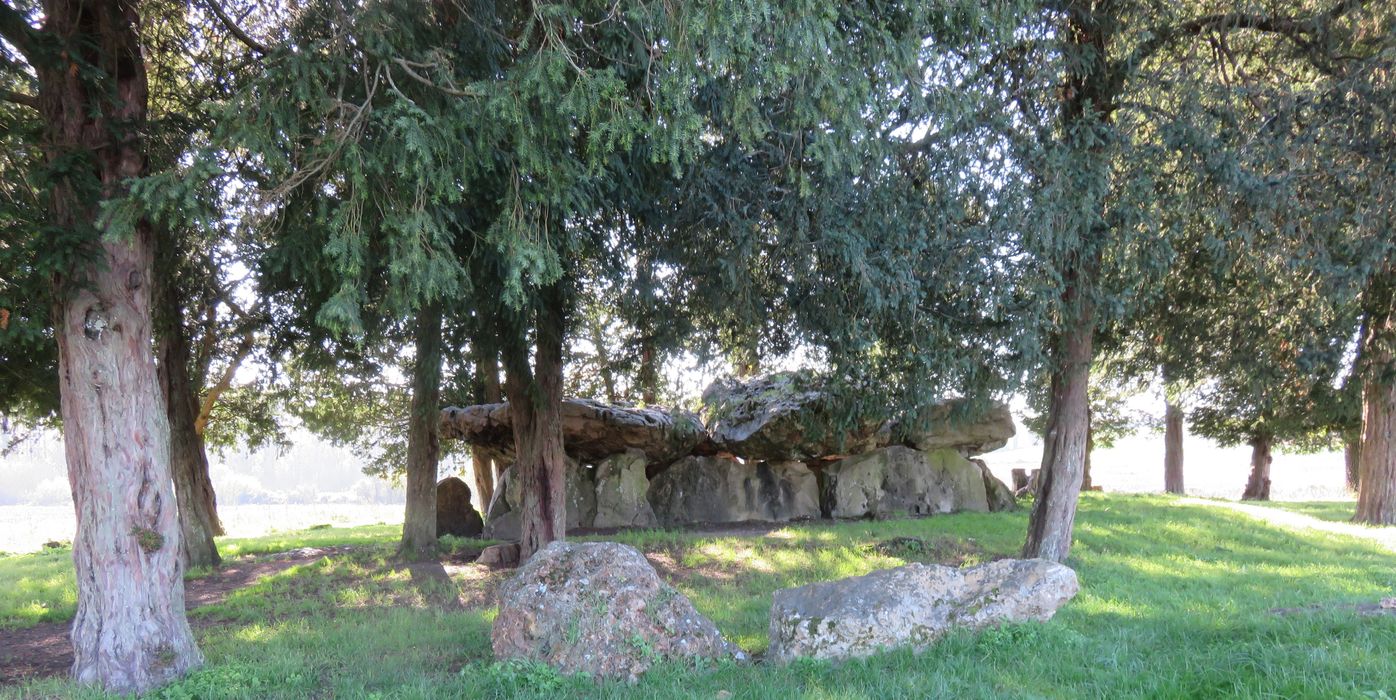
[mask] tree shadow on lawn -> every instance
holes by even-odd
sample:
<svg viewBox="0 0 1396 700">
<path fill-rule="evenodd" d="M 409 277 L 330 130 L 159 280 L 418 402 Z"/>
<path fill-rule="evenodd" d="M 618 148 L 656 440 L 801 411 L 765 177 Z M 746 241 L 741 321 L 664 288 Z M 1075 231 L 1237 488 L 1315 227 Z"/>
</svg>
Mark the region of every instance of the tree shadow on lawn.
<svg viewBox="0 0 1396 700">
<path fill-rule="evenodd" d="M 894 652 L 842 664 L 802 662 L 786 666 L 664 663 L 634 686 L 561 678 L 545 669 L 494 663 L 488 638 L 494 616 L 493 587 L 512 574 L 470 565 L 413 570 L 388 564 L 389 548 L 339 556 L 276 574 L 192 614 L 210 666 L 168 689 L 166 697 L 366 697 L 716 697 L 724 690 L 736 698 L 837 697 L 1208 697 L 1262 695 L 1342 697 L 1396 686 L 1396 666 L 1389 662 L 1389 649 L 1396 647 L 1396 618 L 1364 618 L 1331 610 L 1294 615 L 1272 615 L 1272 608 L 1373 600 L 1396 588 L 1396 556 L 1355 538 L 1273 527 L 1231 511 L 1172 503 L 1168 498 L 1087 495 L 1083 499 L 1071 564 L 1079 573 L 1083 592 L 1048 624 L 1011 625 L 978 634 L 954 633 L 924 653 Z M 714 537 L 673 532 L 619 533 L 666 557 L 667 575 L 727 636 L 753 652 L 765 647 L 771 593 L 778 588 L 900 565 L 904 559 L 878 551 L 876 544 L 892 537 L 973 536 L 987 555 L 1017 555 L 1025 513 L 990 516 L 948 516 L 902 521 L 802 525 L 756 537 Z M 466 602 L 461 608 L 439 604 L 443 573 Z M 731 574 L 722 579 L 701 576 L 705 566 Z M 56 681 L 27 689 L 68 688 Z"/>
</svg>

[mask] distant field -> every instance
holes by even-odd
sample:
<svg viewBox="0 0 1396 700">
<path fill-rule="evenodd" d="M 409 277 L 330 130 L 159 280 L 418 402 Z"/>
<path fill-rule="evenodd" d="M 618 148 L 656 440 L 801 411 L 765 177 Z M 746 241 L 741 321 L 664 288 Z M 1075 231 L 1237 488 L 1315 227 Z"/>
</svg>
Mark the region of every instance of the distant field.
<svg viewBox="0 0 1396 700">
<path fill-rule="evenodd" d="M 241 505 L 220 507 L 219 512 L 229 537 L 256 537 L 276 531 L 301 530 L 317 524 L 331 524 L 344 527 L 381 523 L 401 523 L 403 512 L 403 505 L 370 505 L 315 504 L 311 505 Z M 71 541 L 75 529 L 74 510 L 69 506 L 0 506 L 0 552 L 18 553 L 39 550 L 46 541 Z"/>
</svg>

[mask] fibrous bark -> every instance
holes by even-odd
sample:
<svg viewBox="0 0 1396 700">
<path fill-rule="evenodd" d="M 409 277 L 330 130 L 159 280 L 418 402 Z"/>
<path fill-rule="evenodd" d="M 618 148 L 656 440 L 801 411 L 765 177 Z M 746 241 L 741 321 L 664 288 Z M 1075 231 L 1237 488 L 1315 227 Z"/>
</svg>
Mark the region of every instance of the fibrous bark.
<svg viewBox="0 0 1396 700">
<path fill-rule="evenodd" d="M 542 293 L 537 314 L 534 368 L 529 367 L 526 346 L 517 338 L 505 356 L 506 378 L 505 386 L 515 441 L 515 469 L 522 491 L 520 558 L 526 560 L 548 543 L 564 538 L 566 525 L 565 485 L 566 469 L 561 416 L 563 361 L 562 349 L 565 326 L 564 294 L 558 283 Z"/>
<path fill-rule="evenodd" d="M 1082 482 L 1089 430 L 1087 391 L 1093 344 L 1093 316 L 1088 310 L 1060 339 L 1051 384 L 1051 395 L 1044 438 L 1042 466 L 1038 473 L 1035 502 L 1031 513 L 1024 557 L 1064 561 L 1070 550 L 1075 513 Z"/>
<path fill-rule="evenodd" d="M 1396 351 L 1396 279 L 1396 271 L 1389 268 L 1380 274 L 1365 293 L 1366 332 L 1360 352 L 1363 359 L 1363 428 L 1359 460 L 1358 502 L 1354 521 L 1377 525 L 1396 524 Z"/>
<path fill-rule="evenodd" d="M 408 431 L 406 477 L 406 500 L 403 533 L 398 552 L 400 557 L 411 560 L 435 559 L 437 554 L 436 511 L 436 488 L 439 453 L 439 414 L 442 350 L 442 316 L 438 303 L 429 303 L 418 310 L 414 339 L 416 357 L 413 365 L 412 392 Z"/>
<path fill-rule="evenodd" d="M 1345 487 L 1351 492 L 1355 493 L 1359 490 L 1360 477 L 1360 456 L 1361 444 L 1359 431 L 1347 431 L 1344 435 Z"/>
<path fill-rule="evenodd" d="M 1183 454 L 1183 424 L 1184 418 L 1182 410 L 1174 403 L 1170 401 L 1166 403 L 1165 420 L 1165 492 L 1175 494 L 1184 494 Z"/>
<path fill-rule="evenodd" d="M 179 676 L 203 662 L 184 614 L 180 531 L 170 466 L 170 434 L 153 354 L 151 313 L 153 234 L 148 222 L 140 221 L 129 236 L 93 238 L 86 257 L 55 279 L 54 329 L 58 347 L 64 443 L 77 520 L 73 549 L 78 602 L 71 630 L 75 680 L 121 693 L 143 692 Z M 147 92 L 146 71 L 139 41 L 137 3 L 119 0 L 47 0 L 43 35 L 63 50 L 31 62 L 38 78 L 46 157 L 66 172 L 51 187 L 51 223 L 79 234 L 93 231 L 99 199 L 119 196 L 126 181 L 146 174 L 147 160 L 139 132 L 146 119 Z"/>
<path fill-rule="evenodd" d="M 1247 484 L 1242 496 L 1242 500 L 1269 500 L 1271 483 L 1270 474 L 1271 465 L 1273 461 L 1272 454 L 1273 439 L 1269 434 L 1262 433 L 1253 436 L 1250 442 L 1252 448 L 1251 469 Z"/>
</svg>

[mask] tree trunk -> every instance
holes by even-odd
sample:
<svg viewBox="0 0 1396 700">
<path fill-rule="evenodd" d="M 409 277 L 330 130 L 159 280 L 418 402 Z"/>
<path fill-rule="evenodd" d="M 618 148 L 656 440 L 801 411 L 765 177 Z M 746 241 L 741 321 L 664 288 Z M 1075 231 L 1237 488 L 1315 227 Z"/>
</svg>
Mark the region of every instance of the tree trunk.
<svg viewBox="0 0 1396 700">
<path fill-rule="evenodd" d="M 1356 431 L 1345 431 L 1343 436 L 1344 448 L 1345 478 L 1345 486 L 1349 492 L 1355 493 L 1358 491 L 1360 479 L 1360 451 L 1361 447 L 1360 432 Z"/>
<path fill-rule="evenodd" d="M 599 376 L 601 377 L 607 402 L 616 405 L 619 401 L 612 363 L 605 337 L 605 332 L 598 312 L 589 319 L 590 332 L 595 350 Z"/>
<path fill-rule="evenodd" d="M 1396 295 L 1393 291 L 1393 270 L 1387 269 L 1377 277 L 1364 295 L 1367 319 L 1367 329 L 1361 350 L 1364 363 L 1363 374 L 1363 431 L 1360 444 L 1358 499 L 1354 522 L 1378 525 L 1396 524 L 1396 354 L 1392 351 L 1396 340 Z"/>
<path fill-rule="evenodd" d="M 208 472 L 208 463 L 203 439 L 196 429 L 196 399 L 188 373 L 188 340 L 182 320 L 182 311 L 168 285 L 158 283 L 165 313 L 170 315 L 157 345 L 159 358 L 158 374 L 165 401 L 170 430 L 170 455 L 181 536 L 181 549 L 186 568 L 217 567 L 222 563 L 213 537 L 222 531 L 216 512 L 216 499 Z"/>
<path fill-rule="evenodd" d="M 1273 459 L 1271 454 L 1273 438 L 1267 434 L 1260 434 L 1253 437 L 1250 443 L 1252 447 L 1251 472 L 1241 500 L 1257 500 L 1268 501 L 1270 497 L 1270 470 Z"/>
<path fill-rule="evenodd" d="M 1176 404 L 1166 400 L 1165 425 L 1165 492 L 1175 494 L 1184 494 L 1183 455 L 1184 419 L 1183 412 Z"/>
<path fill-rule="evenodd" d="M 1087 391 L 1092 354 L 1094 320 L 1093 309 L 1085 303 L 1076 321 L 1058 338 L 1051 384 L 1051 394 L 1044 439 L 1044 451 L 1024 552 L 1024 558 L 1042 558 L 1060 562 L 1065 560 L 1070 550 L 1074 520 L 1084 470 L 1089 428 Z M 1068 294 L 1074 295 L 1074 287 L 1068 287 Z"/>
<path fill-rule="evenodd" d="M 515 469 L 522 491 L 520 561 L 525 561 L 546 544 L 564 538 L 566 521 L 565 487 L 566 465 L 560 412 L 563 374 L 562 349 L 565 320 L 564 295 L 559 283 L 544 291 L 537 314 L 535 365 L 530 371 L 524 346 L 518 342 L 505 357 L 507 377 L 505 388 L 509 400 L 516 453 Z"/>
<path fill-rule="evenodd" d="M 476 365 L 479 384 L 478 400 L 482 403 L 499 403 L 502 399 L 499 372 L 498 353 L 493 342 L 482 333 L 474 341 L 477 356 Z M 495 461 L 489 453 L 482 449 L 472 448 L 471 453 L 477 495 L 479 499 L 481 512 L 485 514 L 492 499 L 497 479 Z"/>
<path fill-rule="evenodd" d="M 92 237 L 86 256 L 55 279 L 54 327 L 58 350 L 64 445 L 77 522 L 73 551 L 77 588 L 76 615 L 71 627 L 74 680 L 119 693 L 145 692 L 203 663 L 185 616 L 180 533 L 170 465 L 170 433 L 152 348 L 153 233 L 147 222 L 138 222 L 131 236 L 95 236 L 98 200 L 119 196 L 126 181 L 146 174 L 147 161 L 139 133 L 146 119 L 147 82 L 137 29 L 139 20 L 134 3 L 111 0 L 49 0 L 44 3 L 44 34 L 67 53 L 32 62 L 38 78 L 46 159 L 68 175 L 52 183 L 50 223 L 73 234 Z"/>
<path fill-rule="evenodd" d="M 405 514 L 402 538 L 398 550 L 399 558 L 411 561 L 433 560 L 437 558 L 436 503 L 436 486 L 439 455 L 439 425 L 442 354 L 442 313 L 439 303 L 433 301 L 418 310 L 414 335 L 415 356 L 412 378 L 412 394 L 408 429 Z"/>
<path fill-rule="evenodd" d="M 1093 489 L 1093 485 L 1091 477 L 1091 458 L 1095 446 L 1093 426 L 1091 412 L 1088 406 L 1087 431 L 1087 437 L 1085 453 L 1083 463 L 1081 489 L 1084 491 Z"/>
</svg>

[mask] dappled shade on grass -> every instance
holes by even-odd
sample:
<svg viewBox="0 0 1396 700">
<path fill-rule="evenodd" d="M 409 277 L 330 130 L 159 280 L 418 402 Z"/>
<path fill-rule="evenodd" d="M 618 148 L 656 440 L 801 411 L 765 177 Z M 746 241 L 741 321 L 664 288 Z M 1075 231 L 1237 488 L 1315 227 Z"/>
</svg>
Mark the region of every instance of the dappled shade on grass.
<svg viewBox="0 0 1396 700">
<path fill-rule="evenodd" d="M 1077 697 L 1357 696 L 1396 686 L 1396 668 L 1388 656 L 1396 641 L 1396 618 L 1356 616 L 1332 605 L 1376 601 L 1396 588 L 1396 554 L 1354 537 L 1277 527 L 1231 511 L 1166 498 L 1084 495 L 1070 565 L 1078 570 L 1083 592 L 1048 624 L 1007 626 L 981 634 L 954 634 L 921 656 L 899 651 L 837 666 L 806 661 L 780 667 L 721 664 L 700 670 L 667 663 L 644 677 L 636 687 L 559 677 L 544 668 L 492 662 L 488 636 L 494 613 L 488 591 L 508 572 L 486 572 L 479 566 L 444 563 L 450 583 L 418 577 L 388 561 L 397 535 L 392 529 L 343 531 L 363 548 L 277 573 L 191 615 L 210 666 L 164 692 L 166 697 L 300 697 L 313 691 L 341 696 L 540 697 L 713 697 L 724 689 L 739 697 L 871 698 L 892 696 Z M 730 638 L 752 653 L 765 650 L 770 596 L 778 588 L 854 575 L 932 556 L 958 555 L 966 563 L 1016 554 L 1026 522 L 1022 513 L 965 514 L 899 521 L 792 524 L 761 536 L 648 530 L 604 536 L 636 546 Z M 36 693 L 72 693 L 65 681 L 47 680 L 26 687 Z M 1275 615 L 1271 609 L 1329 605 L 1309 614 Z M 937 547 L 885 546 L 896 538 L 918 538 Z M 0 578 L 11 582 L 16 558 L 0 559 Z M 464 601 L 458 608 L 440 604 L 443 591 Z M 303 547 L 308 540 L 287 535 L 282 544 Z M 973 538 L 960 552 L 942 546 Z M 314 531 L 307 538 L 333 537 L 334 532 Z M 16 619 L 11 605 L 0 619 Z"/>
</svg>

